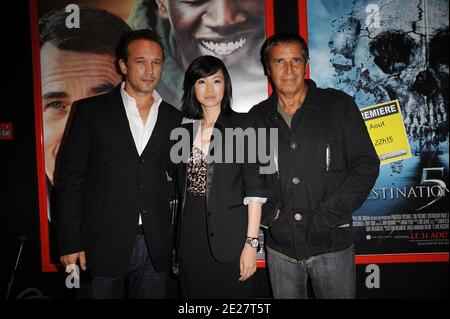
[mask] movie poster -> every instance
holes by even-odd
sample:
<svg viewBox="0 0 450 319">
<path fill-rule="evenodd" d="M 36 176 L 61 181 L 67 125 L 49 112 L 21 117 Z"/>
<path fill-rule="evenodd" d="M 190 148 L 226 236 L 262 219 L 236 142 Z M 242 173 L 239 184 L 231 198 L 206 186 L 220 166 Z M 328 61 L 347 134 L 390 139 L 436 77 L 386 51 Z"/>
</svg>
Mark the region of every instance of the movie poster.
<svg viewBox="0 0 450 319">
<path fill-rule="evenodd" d="M 252 106 L 268 97 L 268 84 L 259 60 L 259 50 L 266 37 L 267 30 L 273 30 L 273 17 L 266 18 L 266 0 L 249 0 L 228 5 L 222 1 L 211 0 L 202 2 L 170 0 L 57 1 L 53 0 L 30 0 L 35 98 L 36 131 L 42 263 L 44 271 L 55 271 L 59 262 L 56 246 L 56 232 L 55 195 L 52 191 L 57 181 L 57 161 L 59 148 L 70 116 L 72 103 L 80 99 L 109 92 L 122 81 L 115 68 L 115 46 L 121 35 L 129 30 L 148 28 L 155 30 L 161 38 L 165 52 L 163 76 L 157 90 L 164 100 L 180 108 L 184 72 L 191 61 L 201 55 L 213 55 L 222 59 L 228 67 L 233 87 L 232 108 L 238 112 L 247 112 Z M 259 256 L 262 261 L 265 254 L 261 251 Z"/>
<path fill-rule="evenodd" d="M 448 0 L 417 0 L 413 1 L 387 0 L 347 0 L 339 1 L 308 1 L 308 27 L 311 77 L 321 87 L 331 87 L 342 90 L 355 98 L 360 109 L 398 100 L 411 152 L 410 157 L 381 165 L 379 177 L 365 204 L 353 214 L 353 222 L 356 254 L 364 254 L 429 253 L 446 253 L 448 258 L 449 208 L 449 95 L 449 68 L 448 47 L 449 39 Z M 385 136 L 385 141 L 389 143 L 389 136 Z"/>
</svg>

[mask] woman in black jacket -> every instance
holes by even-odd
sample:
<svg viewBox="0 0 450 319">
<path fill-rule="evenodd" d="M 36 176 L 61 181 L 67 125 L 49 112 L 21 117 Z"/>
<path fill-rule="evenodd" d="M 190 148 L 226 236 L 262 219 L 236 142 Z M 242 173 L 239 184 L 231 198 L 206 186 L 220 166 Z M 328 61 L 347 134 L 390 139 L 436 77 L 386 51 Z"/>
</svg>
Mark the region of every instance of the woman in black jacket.
<svg viewBox="0 0 450 319">
<path fill-rule="evenodd" d="M 249 163 L 246 159 L 239 161 L 239 151 L 236 147 L 243 140 L 242 133 L 233 139 L 238 143 L 228 143 L 225 137 L 233 129 L 242 127 L 245 115 L 233 112 L 230 105 L 232 94 L 231 81 L 226 67 L 220 59 L 210 56 L 203 56 L 194 60 L 185 73 L 182 111 L 185 118 L 192 119 L 192 123 L 183 125 L 185 134 L 181 144 L 188 150 L 178 168 L 179 212 L 178 218 L 177 255 L 180 265 L 180 280 L 182 296 L 186 298 L 247 298 L 251 296 L 250 278 L 256 270 L 256 257 L 261 211 L 261 206 L 265 201 L 264 180 L 256 163 Z M 245 147 L 240 150 L 249 150 Z"/>
</svg>

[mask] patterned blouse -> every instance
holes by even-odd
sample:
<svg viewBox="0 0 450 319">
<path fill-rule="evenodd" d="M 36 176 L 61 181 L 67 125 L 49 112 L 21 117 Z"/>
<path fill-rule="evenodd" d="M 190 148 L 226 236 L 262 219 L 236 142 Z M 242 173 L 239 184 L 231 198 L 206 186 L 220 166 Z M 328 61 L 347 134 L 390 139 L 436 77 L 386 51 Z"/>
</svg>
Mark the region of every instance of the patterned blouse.
<svg viewBox="0 0 450 319">
<path fill-rule="evenodd" d="M 187 191 L 195 195 L 199 195 L 204 196 L 206 193 L 207 164 L 205 160 L 206 156 L 199 148 L 194 145 L 191 152 L 187 165 Z"/>
</svg>

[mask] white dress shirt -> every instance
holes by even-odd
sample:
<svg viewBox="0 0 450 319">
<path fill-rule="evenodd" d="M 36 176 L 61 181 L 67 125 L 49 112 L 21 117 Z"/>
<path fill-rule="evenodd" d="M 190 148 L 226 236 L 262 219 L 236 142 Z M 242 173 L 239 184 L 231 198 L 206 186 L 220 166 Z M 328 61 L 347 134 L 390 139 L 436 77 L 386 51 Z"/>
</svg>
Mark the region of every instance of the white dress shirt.
<svg viewBox="0 0 450 319">
<path fill-rule="evenodd" d="M 162 99 L 155 89 L 153 92 L 153 97 L 154 101 L 147 118 L 145 124 L 142 120 L 138 110 L 136 100 L 132 97 L 128 95 L 124 88 L 126 82 L 122 82 L 120 90 L 129 125 L 137 151 L 140 157 L 145 148 L 151 136 L 157 120 L 158 112 Z M 143 224 L 142 223 L 141 215 L 139 215 L 139 225 Z"/>
</svg>

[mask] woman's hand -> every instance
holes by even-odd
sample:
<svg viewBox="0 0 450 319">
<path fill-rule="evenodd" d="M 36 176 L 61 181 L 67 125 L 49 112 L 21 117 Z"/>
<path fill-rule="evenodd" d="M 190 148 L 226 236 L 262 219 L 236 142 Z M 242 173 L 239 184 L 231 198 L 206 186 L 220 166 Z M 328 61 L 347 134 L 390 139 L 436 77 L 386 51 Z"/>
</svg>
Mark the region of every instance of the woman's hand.
<svg viewBox="0 0 450 319">
<path fill-rule="evenodd" d="M 244 247 L 241 254 L 240 259 L 240 276 L 239 281 L 244 281 L 246 280 L 254 274 L 257 268 L 256 263 L 257 265 L 257 248 L 254 248 L 247 244 L 244 244 Z"/>
</svg>

